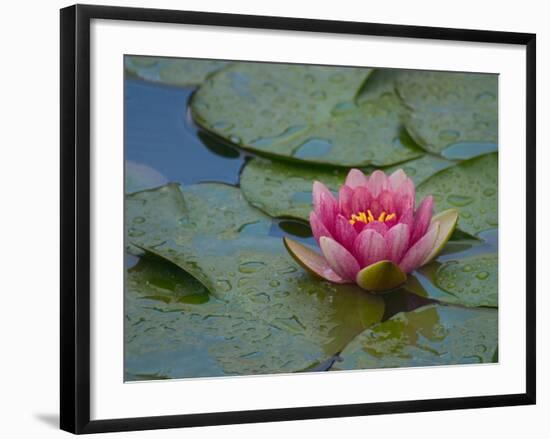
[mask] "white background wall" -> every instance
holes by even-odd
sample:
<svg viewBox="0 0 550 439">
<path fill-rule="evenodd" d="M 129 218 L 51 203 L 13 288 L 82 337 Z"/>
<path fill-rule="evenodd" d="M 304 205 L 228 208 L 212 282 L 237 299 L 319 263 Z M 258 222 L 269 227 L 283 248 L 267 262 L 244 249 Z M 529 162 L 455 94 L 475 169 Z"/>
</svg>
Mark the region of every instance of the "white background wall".
<svg viewBox="0 0 550 439">
<path fill-rule="evenodd" d="M 0 434 L 4 437 L 60 437 L 66 434 L 57 430 L 58 414 L 58 250 L 59 172 L 58 157 L 59 121 L 58 116 L 59 92 L 58 9 L 71 3 L 57 0 L 48 2 L 29 0 L 18 2 L 3 2 L 1 15 L 0 120 L 0 246 L 0 291 L 3 297 L 0 313 Z M 171 437 L 210 438 L 238 436 L 242 439 L 297 437 L 333 438 L 338 436 L 431 438 L 498 437 L 546 437 L 550 432 L 547 416 L 550 412 L 550 381 L 546 372 L 549 364 L 548 338 L 550 326 L 544 314 L 550 303 L 544 294 L 549 290 L 550 282 L 544 278 L 550 259 L 544 252 L 544 246 L 550 247 L 550 233 L 544 229 L 550 210 L 544 202 L 548 200 L 550 153 L 542 147 L 550 141 L 548 128 L 550 92 L 550 31 L 545 2 L 532 0 L 517 2 L 466 0 L 450 2 L 419 0 L 370 1 L 340 0 L 331 2 L 287 0 L 264 2 L 251 0 L 123 1 L 89 1 L 89 3 L 301 17 L 529 32 L 537 33 L 538 45 L 538 247 L 538 347 L 539 351 L 538 406 L 322 420 L 117 434 L 105 435 L 111 437 L 167 438 Z"/>
</svg>

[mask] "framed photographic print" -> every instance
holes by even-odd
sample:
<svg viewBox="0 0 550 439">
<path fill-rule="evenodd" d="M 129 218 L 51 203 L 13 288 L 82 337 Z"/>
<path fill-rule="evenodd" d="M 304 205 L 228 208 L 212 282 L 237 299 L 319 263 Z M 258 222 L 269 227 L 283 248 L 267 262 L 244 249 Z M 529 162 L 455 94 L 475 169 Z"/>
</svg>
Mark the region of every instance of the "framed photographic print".
<svg viewBox="0 0 550 439">
<path fill-rule="evenodd" d="M 61 251 L 61 428 L 74 433 L 86 433 L 515 405 L 535 404 L 535 36 L 530 34 L 210 13 L 77 5 L 61 10 Z"/>
</svg>

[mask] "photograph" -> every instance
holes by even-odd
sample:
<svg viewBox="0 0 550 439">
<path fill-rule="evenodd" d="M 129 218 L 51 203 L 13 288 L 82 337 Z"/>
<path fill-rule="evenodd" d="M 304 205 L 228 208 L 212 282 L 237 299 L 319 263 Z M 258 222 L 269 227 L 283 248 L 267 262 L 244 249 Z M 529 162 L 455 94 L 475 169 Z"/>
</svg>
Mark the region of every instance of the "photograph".
<svg viewBox="0 0 550 439">
<path fill-rule="evenodd" d="M 152 56 L 125 54 L 119 70 L 124 77 L 124 186 L 125 244 L 120 257 L 124 257 L 124 363 L 124 382 L 305 373 L 339 373 L 357 370 L 447 366 L 466 367 L 499 362 L 498 153 L 499 75 L 495 73 L 398 69 L 383 67 L 298 64 Z"/>
</svg>

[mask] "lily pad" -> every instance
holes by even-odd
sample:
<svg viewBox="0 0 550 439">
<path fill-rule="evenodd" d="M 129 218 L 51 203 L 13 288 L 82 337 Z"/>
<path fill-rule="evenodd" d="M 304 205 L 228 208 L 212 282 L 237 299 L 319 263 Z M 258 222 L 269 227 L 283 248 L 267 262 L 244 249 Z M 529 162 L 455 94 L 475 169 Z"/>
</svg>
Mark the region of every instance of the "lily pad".
<svg viewBox="0 0 550 439">
<path fill-rule="evenodd" d="M 408 74 L 411 70 L 401 69 L 376 68 L 359 91 L 357 95 L 356 101 L 360 104 L 377 99 L 384 95 L 392 95 L 397 96 L 396 89 L 396 81 L 403 76 Z"/>
<path fill-rule="evenodd" d="M 399 100 L 395 95 L 384 95 L 375 101 L 369 101 L 359 106 L 355 101 L 355 95 L 371 73 L 371 69 L 290 65 L 260 64 L 237 64 L 216 74 L 198 90 L 192 101 L 192 110 L 195 121 L 204 128 L 243 148 L 265 155 L 291 160 L 342 166 L 390 165 L 417 157 L 421 154 L 404 138 L 401 117 L 403 109 Z"/>
<path fill-rule="evenodd" d="M 202 59 L 169 58 L 142 56 L 125 56 L 125 71 L 141 79 L 164 84 L 185 87 L 199 85 L 205 81 L 208 76 L 228 65 L 228 62 L 222 61 Z"/>
<path fill-rule="evenodd" d="M 425 299 L 433 300 L 446 304 L 452 304 L 470 307 L 498 307 L 498 259 L 496 255 L 491 254 L 487 255 L 478 255 L 455 260 L 449 260 L 445 262 L 434 262 L 421 268 L 412 275 L 408 277 L 407 282 L 403 285 L 404 289 Z"/>
<path fill-rule="evenodd" d="M 273 161 L 264 159 L 255 158 L 248 161 L 241 174 L 240 183 L 244 196 L 254 206 L 273 217 L 287 217 L 307 220 L 312 209 L 312 187 L 315 180 L 321 181 L 335 193 L 344 182 L 347 171 L 339 169 L 330 169 Z"/>
<path fill-rule="evenodd" d="M 127 200 L 127 219 L 134 233 L 131 243 L 148 252 L 172 262 L 192 275 L 208 288 L 214 298 L 253 315 L 256 319 L 311 344 L 310 352 L 321 350 L 327 357 L 337 353 L 360 331 L 381 319 L 384 307 L 383 300 L 367 293 L 353 285 L 337 285 L 309 276 L 288 254 L 281 239 L 269 235 L 271 219 L 247 203 L 238 188 L 212 183 L 189 186 L 182 190 L 176 185 L 170 185 L 154 190 L 128 195 Z"/>
<path fill-rule="evenodd" d="M 405 125 L 412 138 L 425 149 L 433 153 L 440 153 L 447 147 L 455 143 L 478 143 L 483 142 L 498 143 L 498 76 L 491 74 L 482 74 L 443 72 L 412 71 L 405 75 L 401 75 L 396 81 L 398 93 L 411 110 Z"/>
<path fill-rule="evenodd" d="M 426 154 L 418 158 L 383 169 L 387 174 L 391 174 L 394 171 L 401 168 L 413 181 L 417 186 L 435 174 L 456 164 L 457 163 L 431 154 Z"/>
<path fill-rule="evenodd" d="M 455 166 L 450 167 L 434 175 L 417 187 L 417 201 L 428 195 L 433 195 L 437 211 L 442 211 L 455 207 L 459 212 L 458 228 L 471 235 L 475 235 L 481 232 L 498 226 L 498 154 L 492 153 L 471 160 L 465 161 Z"/>
<path fill-rule="evenodd" d="M 241 190 L 249 203 L 271 216 L 277 218 L 295 218 L 307 221 L 312 208 L 312 185 L 315 180 L 322 182 L 336 194 L 340 186 L 344 183 L 348 171 L 337 168 L 315 167 L 306 165 L 258 158 L 253 158 L 247 162 L 241 174 L 240 181 Z M 418 184 L 440 171 L 457 163 L 430 155 L 426 156 L 384 169 L 385 173 L 390 173 L 397 169 L 401 168 Z M 373 168 L 363 169 L 369 174 Z"/>
<path fill-rule="evenodd" d="M 304 369 L 325 356 L 321 346 L 316 346 L 302 337 L 294 337 L 291 331 L 271 325 L 257 318 L 255 314 L 240 308 L 232 303 L 209 296 L 204 286 L 184 271 L 172 264 L 160 259 L 143 258 L 137 266 L 127 272 L 125 300 L 125 376 L 128 381 L 158 379 L 275 373 L 286 373 Z"/>
<path fill-rule="evenodd" d="M 485 255 L 480 255 L 455 261 L 450 261 L 446 262 L 439 267 L 435 274 L 435 284 L 440 288 L 456 298 L 457 302 L 469 306 L 483 306 L 498 307 L 498 254 L 487 254 Z M 455 299 L 447 300 L 451 302 Z"/>
<path fill-rule="evenodd" d="M 430 305 L 411 312 L 401 312 L 386 321 L 366 330 L 352 341 L 341 354 L 343 362 L 337 364 L 337 368 L 346 370 L 444 365 L 456 364 L 489 363 L 493 362 L 493 356 L 498 343 L 498 314 L 496 310 L 479 308 L 473 309 L 435 305 Z"/>
</svg>

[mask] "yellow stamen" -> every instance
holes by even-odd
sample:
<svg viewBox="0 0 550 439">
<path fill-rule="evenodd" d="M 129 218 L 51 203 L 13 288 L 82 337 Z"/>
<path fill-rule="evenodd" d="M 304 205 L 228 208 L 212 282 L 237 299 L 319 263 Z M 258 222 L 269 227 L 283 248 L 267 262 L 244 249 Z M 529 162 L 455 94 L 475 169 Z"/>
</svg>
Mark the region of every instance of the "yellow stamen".
<svg viewBox="0 0 550 439">
<path fill-rule="evenodd" d="M 363 223 L 368 224 L 375 221 L 382 222 L 387 222 L 397 217 L 395 213 L 388 214 L 385 210 L 380 214 L 377 219 L 376 219 L 369 208 L 366 212 L 362 211 L 357 213 L 352 214 L 349 220 L 350 225 L 354 225 L 358 221 Z"/>
</svg>

